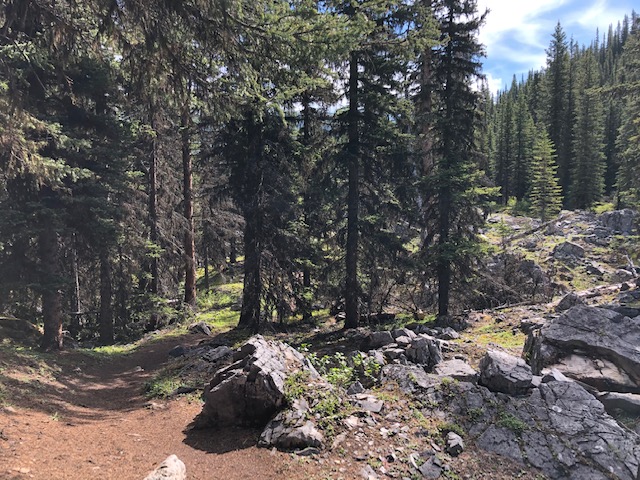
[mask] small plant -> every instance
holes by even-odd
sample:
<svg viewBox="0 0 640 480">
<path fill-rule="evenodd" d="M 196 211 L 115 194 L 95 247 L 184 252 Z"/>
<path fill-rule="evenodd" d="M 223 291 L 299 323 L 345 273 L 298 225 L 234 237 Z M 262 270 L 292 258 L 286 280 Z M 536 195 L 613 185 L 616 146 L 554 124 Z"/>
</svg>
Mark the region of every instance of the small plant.
<svg viewBox="0 0 640 480">
<path fill-rule="evenodd" d="M 56 411 L 50 416 L 51 420 L 56 422 L 60 420 L 60 416 L 59 412 Z"/>
<path fill-rule="evenodd" d="M 148 398 L 168 398 L 177 388 L 181 386 L 181 382 L 180 379 L 174 376 L 165 376 L 161 375 L 144 384 L 144 392 Z"/>
<path fill-rule="evenodd" d="M 482 408 L 478 407 L 474 408 L 472 408 L 467 411 L 467 416 L 470 420 L 475 421 L 482 417 L 484 412 Z"/>
<path fill-rule="evenodd" d="M 288 402 L 291 403 L 296 399 L 303 397 L 308 390 L 308 386 L 307 383 L 309 379 L 309 371 L 298 371 L 287 377 L 285 381 L 284 388 L 285 396 Z"/>
<path fill-rule="evenodd" d="M 455 433 L 461 437 L 465 437 L 466 433 L 463 427 L 455 423 L 444 423 L 438 427 L 439 433 L 444 437 L 450 432 Z"/>
<path fill-rule="evenodd" d="M 498 420 L 497 424 L 502 427 L 506 428 L 514 432 L 519 435 L 523 432 L 528 429 L 528 425 L 521 420 L 510 413 L 506 412 L 500 412 L 498 416 Z"/>
</svg>

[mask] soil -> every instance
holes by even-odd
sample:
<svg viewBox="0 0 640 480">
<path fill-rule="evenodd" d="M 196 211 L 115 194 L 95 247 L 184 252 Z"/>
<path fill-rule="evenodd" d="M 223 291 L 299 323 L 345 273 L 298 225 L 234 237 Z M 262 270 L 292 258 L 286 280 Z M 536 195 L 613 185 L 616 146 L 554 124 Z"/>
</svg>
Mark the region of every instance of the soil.
<svg viewBox="0 0 640 480">
<path fill-rule="evenodd" d="M 0 478 L 13 480 L 32 479 L 141 479 L 168 455 L 175 454 L 187 465 L 188 479 L 244 479 L 309 478 L 306 467 L 289 454 L 256 448 L 258 431 L 236 429 L 212 431 L 190 431 L 189 424 L 201 409 L 201 403 L 192 397 L 150 401 L 143 395 L 143 386 L 166 361 L 168 350 L 177 344 L 185 342 L 185 338 L 171 338 L 166 340 L 147 343 L 129 355 L 117 356 L 107 363 L 78 352 L 61 352 L 58 372 L 51 374 L 36 371 L 23 373 L 12 380 L 27 387 L 16 402 L 0 411 Z M 200 337 L 190 335 L 186 340 L 196 343 Z"/>
<path fill-rule="evenodd" d="M 391 478 L 419 478 L 406 460 L 408 453 L 432 448 L 438 441 L 431 432 L 438 431 L 429 425 L 412 418 L 412 404 L 397 392 L 385 392 L 388 402 L 403 418 L 377 416 L 344 433 L 340 445 L 310 457 L 256 447 L 259 431 L 243 429 L 191 430 L 190 425 L 203 406 L 196 395 L 184 396 L 168 400 L 148 399 L 144 394 L 144 386 L 167 362 L 169 349 L 179 344 L 196 344 L 205 337 L 194 335 L 144 342 L 129 355 L 115 355 L 109 359 L 76 351 L 67 351 L 38 360 L 34 356 L 19 355 L 19 350 L 0 349 L 0 384 L 10 396 L 4 407 L 0 407 L 0 479 L 15 480 L 38 479 L 58 480 L 115 479 L 141 479 L 170 454 L 175 454 L 187 465 L 187 476 L 189 480 L 233 479 L 349 480 L 363 478 L 361 471 L 368 466 L 388 472 Z M 458 457 L 447 461 L 451 469 L 446 478 L 497 480 L 534 477 L 529 469 L 471 447 Z M 399 419 L 407 434 L 393 436 L 386 433 L 399 425 Z"/>
</svg>

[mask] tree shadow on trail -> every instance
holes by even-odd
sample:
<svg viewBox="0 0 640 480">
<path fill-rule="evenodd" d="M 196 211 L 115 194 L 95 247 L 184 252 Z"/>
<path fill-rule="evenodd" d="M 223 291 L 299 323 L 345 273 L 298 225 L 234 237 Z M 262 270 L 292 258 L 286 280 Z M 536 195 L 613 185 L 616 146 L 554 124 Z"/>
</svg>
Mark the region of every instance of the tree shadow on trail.
<svg viewBox="0 0 640 480">
<path fill-rule="evenodd" d="M 152 378 L 154 373 L 165 365 L 168 358 L 168 351 L 177 344 L 194 343 L 203 338 L 199 336 L 185 335 L 145 342 L 132 352 L 113 355 L 98 355 L 77 351 L 68 351 L 40 356 L 4 349 L 0 354 L 0 364 L 7 366 L 0 370 L 0 385 L 6 397 L 4 401 L 22 410 L 36 411 L 51 415 L 55 415 L 75 424 L 101 420 L 117 414 L 144 408 L 148 400 L 144 395 L 144 385 Z M 54 365 L 57 370 L 52 373 L 48 370 L 44 373 L 38 372 L 47 364 Z"/>
<path fill-rule="evenodd" d="M 183 443 L 194 449 L 208 453 L 215 454 L 222 454 L 254 447 L 257 445 L 261 430 L 253 428 L 230 427 L 220 428 L 192 429 L 192 423 L 182 432 L 186 435 Z"/>
</svg>

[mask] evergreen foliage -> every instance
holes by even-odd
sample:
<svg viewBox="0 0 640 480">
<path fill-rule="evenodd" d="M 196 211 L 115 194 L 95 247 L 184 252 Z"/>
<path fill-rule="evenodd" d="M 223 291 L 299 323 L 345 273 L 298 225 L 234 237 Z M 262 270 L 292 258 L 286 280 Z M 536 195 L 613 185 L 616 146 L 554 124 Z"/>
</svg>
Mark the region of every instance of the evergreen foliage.
<svg viewBox="0 0 640 480">
<path fill-rule="evenodd" d="M 531 168 L 532 172 L 532 184 L 529 199 L 531 205 L 532 213 L 538 217 L 544 222 L 556 215 L 560 212 L 562 204 L 561 188 L 557 176 L 557 165 L 555 161 L 555 154 L 552 143 L 548 135 L 544 129 L 539 129 L 535 141 L 533 148 L 532 164 Z"/>
</svg>

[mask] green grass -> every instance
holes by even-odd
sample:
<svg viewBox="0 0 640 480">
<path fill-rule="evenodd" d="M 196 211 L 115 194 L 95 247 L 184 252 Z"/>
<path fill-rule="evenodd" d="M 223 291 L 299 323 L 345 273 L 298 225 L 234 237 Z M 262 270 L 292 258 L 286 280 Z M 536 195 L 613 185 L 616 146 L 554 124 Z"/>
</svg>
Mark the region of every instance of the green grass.
<svg viewBox="0 0 640 480">
<path fill-rule="evenodd" d="M 179 387 L 183 385 L 180 379 L 177 375 L 164 372 L 159 375 L 145 384 L 144 389 L 145 395 L 149 398 L 166 398 Z"/>
<path fill-rule="evenodd" d="M 196 321 L 203 321 L 215 328 L 220 328 L 233 327 L 237 325 L 240 317 L 240 312 L 227 307 L 219 309 L 201 313 L 196 316 Z"/>
<path fill-rule="evenodd" d="M 511 328 L 498 324 L 491 324 L 480 327 L 471 334 L 477 344 L 487 346 L 490 344 L 495 344 L 508 349 L 513 349 L 522 348 L 526 339 L 526 335 L 518 330 L 514 332 Z"/>
</svg>

